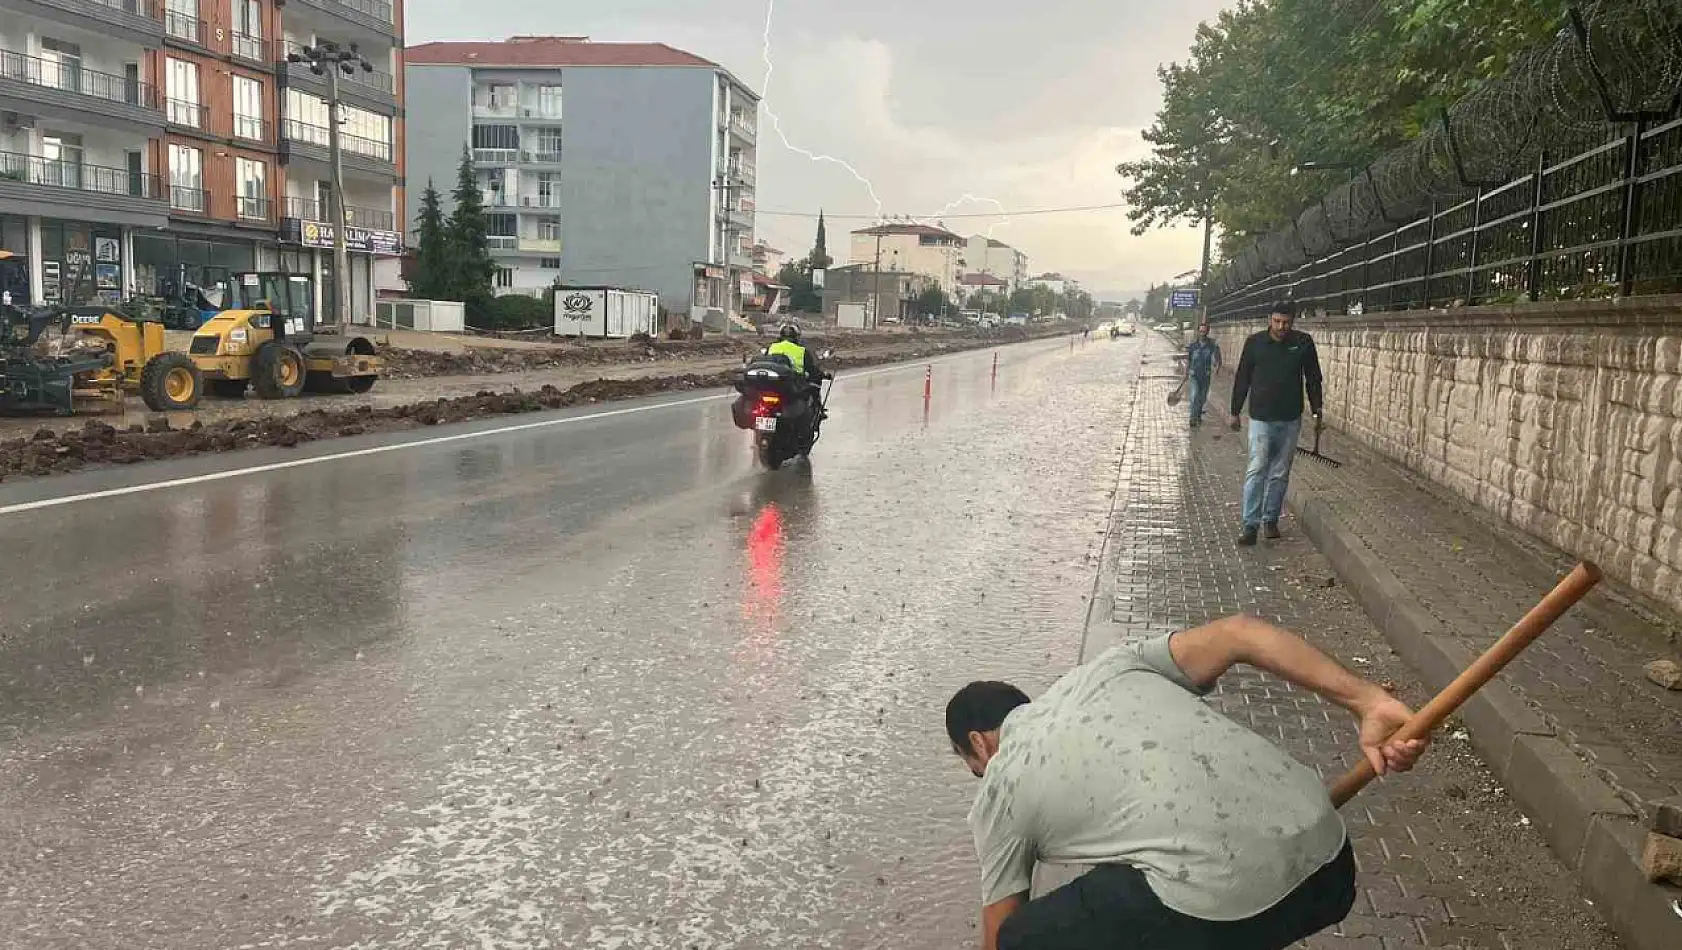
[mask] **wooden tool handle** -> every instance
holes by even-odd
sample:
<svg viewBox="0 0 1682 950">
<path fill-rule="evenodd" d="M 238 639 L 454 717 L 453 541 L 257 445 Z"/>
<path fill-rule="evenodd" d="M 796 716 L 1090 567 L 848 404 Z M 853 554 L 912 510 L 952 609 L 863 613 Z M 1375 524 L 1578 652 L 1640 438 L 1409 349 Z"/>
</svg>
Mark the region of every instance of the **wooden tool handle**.
<svg viewBox="0 0 1682 950">
<path fill-rule="evenodd" d="M 1403 741 L 1424 738 L 1439 726 L 1475 693 L 1488 683 L 1524 649 L 1589 592 L 1603 578 L 1600 569 L 1590 562 L 1580 562 L 1541 602 L 1396 732 L 1394 739 Z M 1358 765 L 1338 780 L 1331 790 L 1331 798 L 1335 807 L 1341 807 L 1377 776 L 1364 755 Z"/>
</svg>

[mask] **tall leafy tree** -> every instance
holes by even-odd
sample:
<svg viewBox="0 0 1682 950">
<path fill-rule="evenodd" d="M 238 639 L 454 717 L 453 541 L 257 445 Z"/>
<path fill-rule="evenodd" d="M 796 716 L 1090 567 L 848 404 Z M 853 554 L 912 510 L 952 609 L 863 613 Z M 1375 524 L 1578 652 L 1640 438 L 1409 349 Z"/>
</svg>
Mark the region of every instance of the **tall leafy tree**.
<svg viewBox="0 0 1682 950">
<path fill-rule="evenodd" d="M 472 312 L 485 313 L 493 294 L 494 279 L 498 268 L 490 253 L 487 217 L 470 150 L 464 142 L 458 172 L 458 181 L 452 193 L 454 208 L 448 223 L 449 251 L 453 258 L 451 287 Z"/>
<path fill-rule="evenodd" d="M 430 179 L 423 193 L 416 225 L 416 256 L 410 286 L 410 292 L 421 299 L 460 300 L 456 288 L 452 284 L 453 271 L 449 229 L 441 208 L 440 196 Z"/>
<path fill-rule="evenodd" d="M 1121 166 L 1136 232 L 1213 218 L 1223 234 L 1223 251 L 1230 253 L 1244 235 L 1281 227 L 1340 181 L 1336 174 L 1290 174 L 1298 163 L 1365 164 L 1422 133 L 1443 106 L 1459 99 L 1482 81 L 1506 72 L 1518 56 L 1555 33 L 1564 19 L 1566 0 L 1270 0 L 1243 0 L 1199 27 L 1186 60 L 1159 70 L 1165 99 L 1153 125 L 1143 134 L 1151 154 Z"/>
</svg>

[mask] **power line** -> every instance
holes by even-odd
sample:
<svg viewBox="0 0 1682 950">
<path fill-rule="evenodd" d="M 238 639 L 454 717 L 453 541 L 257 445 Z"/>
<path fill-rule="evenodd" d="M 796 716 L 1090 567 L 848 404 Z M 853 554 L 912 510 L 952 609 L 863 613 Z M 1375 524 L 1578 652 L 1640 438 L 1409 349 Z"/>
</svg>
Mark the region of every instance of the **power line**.
<svg viewBox="0 0 1682 950">
<path fill-rule="evenodd" d="M 1129 207 L 1124 203 L 1039 209 L 1021 211 L 1000 211 L 984 213 L 970 213 L 924 216 L 904 216 L 912 222 L 936 220 L 1013 217 L 1120 210 Z M 836 220 L 868 220 L 892 223 L 893 218 L 872 214 L 839 214 L 825 212 L 825 218 Z M 820 213 L 807 212 L 758 210 L 754 213 L 759 216 L 803 218 L 816 219 Z"/>
</svg>

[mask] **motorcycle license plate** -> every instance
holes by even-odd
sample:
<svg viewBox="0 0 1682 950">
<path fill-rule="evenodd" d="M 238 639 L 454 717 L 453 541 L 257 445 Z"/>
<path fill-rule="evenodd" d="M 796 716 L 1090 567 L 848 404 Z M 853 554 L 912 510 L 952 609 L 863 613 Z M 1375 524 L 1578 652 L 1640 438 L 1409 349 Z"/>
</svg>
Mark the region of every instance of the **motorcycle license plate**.
<svg viewBox="0 0 1682 950">
<path fill-rule="evenodd" d="M 755 430 L 762 432 L 775 432 L 777 428 L 778 419 L 774 417 L 760 417 L 755 420 Z"/>
</svg>

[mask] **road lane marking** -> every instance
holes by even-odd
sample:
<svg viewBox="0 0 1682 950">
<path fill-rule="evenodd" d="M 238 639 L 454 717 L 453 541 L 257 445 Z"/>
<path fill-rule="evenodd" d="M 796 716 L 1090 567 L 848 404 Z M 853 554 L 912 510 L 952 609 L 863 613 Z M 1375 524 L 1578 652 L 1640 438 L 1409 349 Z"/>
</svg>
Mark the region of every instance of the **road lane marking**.
<svg viewBox="0 0 1682 950">
<path fill-rule="evenodd" d="M 0 506 L 0 517 L 90 501 L 207 483 L 331 462 L 539 429 L 556 427 L 639 413 L 696 405 L 734 397 L 732 390 L 697 397 L 517 424 L 490 429 L 439 436 L 247 467 L 24 502 Z M 854 379 L 899 372 L 907 372 L 930 363 L 977 355 L 985 350 L 971 350 L 933 358 L 843 374 L 839 379 Z"/>
</svg>

